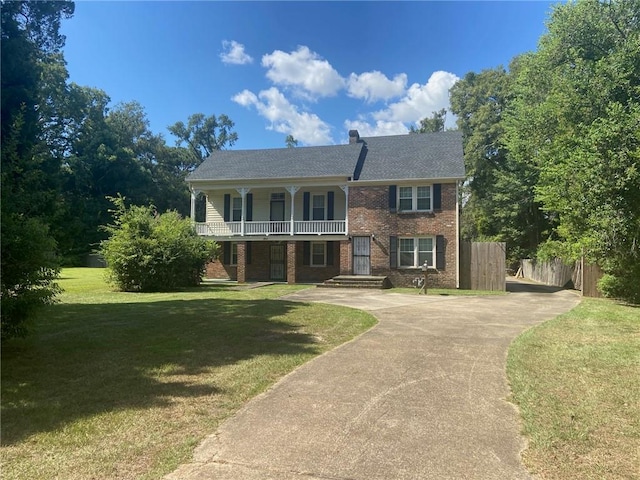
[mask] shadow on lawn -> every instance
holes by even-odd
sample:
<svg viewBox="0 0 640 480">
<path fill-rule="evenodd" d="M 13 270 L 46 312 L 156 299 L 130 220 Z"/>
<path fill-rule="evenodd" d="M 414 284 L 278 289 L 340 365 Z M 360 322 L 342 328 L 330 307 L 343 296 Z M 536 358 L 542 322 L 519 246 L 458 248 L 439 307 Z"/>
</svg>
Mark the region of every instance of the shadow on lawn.
<svg viewBox="0 0 640 480">
<path fill-rule="evenodd" d="M 317 352 L 313 335 L 300 332 L 297 325 L 285 321 L 280 317 L 298 309 L 305 308 L 305 304 L 275 300 L 246 300 L 208 299 L 139 303 L 89 304 L 62 304 L 51 307 L 33 335 L 27 339 L 8 342 L 2 350 L 2 444 L 13 444 L 35 433 L 56 430 L 77 419 L 115 410 L 168 405 L 172 398 L 209 396 L 221 392 L 218 386 L 206 382 L 206 376 L 195 377 L 211 368 L 231 364 L 260 355 L 294 355 Z"/>
</svg>

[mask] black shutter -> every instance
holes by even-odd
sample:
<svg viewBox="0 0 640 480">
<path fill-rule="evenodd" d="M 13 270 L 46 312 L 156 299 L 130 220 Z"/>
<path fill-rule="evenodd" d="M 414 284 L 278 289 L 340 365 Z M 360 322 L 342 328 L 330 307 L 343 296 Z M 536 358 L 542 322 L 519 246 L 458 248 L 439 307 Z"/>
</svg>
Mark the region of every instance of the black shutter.
<svg viewBox="0 0 640 480">
<path fill-rule="evenodd" d="M 397 237 L 395 236 L 390 236 L 390 240 L 389 257 L 390 268 L 397 268 Z"/>
<path fill-rule="evenodd" d="M 327 266 L 332 266 L 334 261 L 334 243 L 333 241 L 330 241 L 326 242 L 326 262 Z"/>
<path fill-rule="evenodd" d="M 304 192 L 303 195 L 303 221 L 309 221 L 310 219 L 310 192 Z"/>
<path fill-rule="evenodd" d="M 251 264 L 252 260 L 252 242 L 246 242 L 245 247 L 245 263 L 247 264 Z"/>
<path fill-rule="evenodd" d="M 334 220 L 334 192 L 330 190 L 327 194 L 327 220 Z"/>
<path fill-rule="evenodd" d="M 224 222 L 228 222 L 230 221 L 231 199 L 231 195 L 229 194 L 225 194 L 224 197 Z"/>
<path fill-rule="evenodd" d="M 436 270 L 445 270 L 445 240 L 443 235 L 436 235 Z"/>
<path fill-rule="evenodd" d="M 230 264 L 231 256 L 231 243 L 229 242 L 224 242 L 223 245 L 223 263 L 224 265 L 228 265 Z"/>
<path fill-rule="evenodd" d="M 310 265 L 310 260 L 311 250 L 310 243 L 309 241 L 305 241 L 304 243 L 303 241 L 303 265 L 307 266 Z"/>
<path fill-rule="evenodd" d="M 434 184 L 433 187 L 433 210 L 441 210 L 441 184 Z"/>
<path fill-rule="evenodd" d="M 247 193 L 246 196 L 246 205 L 245 220 L 248 221 L 252 221 L 253 199 L 253 194 L 251 193 Z"/>
<path fill-rule="evenodd" d="M 397 189 L 396 185 L 390 185 L 389 188 L 389 208 L 390 212 L 396 212 L 397 210 L 396 202 L 397 200 Z"/>
</svg>

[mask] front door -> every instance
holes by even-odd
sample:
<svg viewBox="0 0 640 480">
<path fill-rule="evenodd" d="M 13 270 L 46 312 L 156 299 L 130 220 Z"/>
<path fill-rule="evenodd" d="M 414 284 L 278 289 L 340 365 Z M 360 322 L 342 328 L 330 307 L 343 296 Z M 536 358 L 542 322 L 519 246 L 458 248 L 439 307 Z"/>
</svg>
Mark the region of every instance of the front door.
<svg viewBox="0 0 640 480">
<path fill-rule="evenodd" d="M 370 237 L 366 236 L 361 237 L 353 237 L 352 241 L 353 243 L 353 269 L 354 275 L 370 275 Z"/>
<path fill-rule="evenodd" d="M 274 281 L 284 281 L 286 278 L 286 250 L 285 245 L 281 244 L 272 244 L 270 247 L 270 279 Z"/>
</svg>

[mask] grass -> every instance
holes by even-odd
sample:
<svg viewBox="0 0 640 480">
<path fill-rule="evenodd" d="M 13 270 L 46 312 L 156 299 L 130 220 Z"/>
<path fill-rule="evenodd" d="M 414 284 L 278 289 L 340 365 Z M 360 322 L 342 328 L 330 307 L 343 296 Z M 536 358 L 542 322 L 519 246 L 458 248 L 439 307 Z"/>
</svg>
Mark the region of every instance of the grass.
<svg viewBox="0 0 640 480">
<path fill-rule="evenodd" d="M 523 455 L 524 462 L 532 472 L 546 479 L 638 479 L 640 459 L 640 308 L 599 299 L 584 299 L 581 304 L 570 312 L 529 330 L 516 339 L 509 352 L 507 371 L 512 390 L 512 400 L 519 406 L 529 444 Z"/>
<path fill-rule="evenodd" d="M 34 333 L 25 339 L 7 342 L 2 348 L 2 479 L 71 478 L 157 479 L 191 458 L 192 449 L 222 421 L 248 401 L 304 362 L 350 339 L 371 327 L 376 321 L 364 312 L 343 307 L 282 301 L 277 298 L 306 286 L 275 285 L 239 291 L 228 285 L 208 285 L 175 293 L 139 294 L 113 292 L 103 281 L 104 269 L 64 269 L 60 284 L 65 290 L 60 303 L 47 309 L 32 327 Z"/>
</svg>

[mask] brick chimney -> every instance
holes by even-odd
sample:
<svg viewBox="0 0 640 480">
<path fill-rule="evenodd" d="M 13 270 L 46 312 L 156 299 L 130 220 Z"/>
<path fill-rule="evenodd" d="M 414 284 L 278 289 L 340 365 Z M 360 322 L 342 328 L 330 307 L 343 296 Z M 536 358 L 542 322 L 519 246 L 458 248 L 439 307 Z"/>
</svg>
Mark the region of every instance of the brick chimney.
<svg viewBox="0 0 640 480">
<path fill-rule="evenodd" d="M 350 130 L 349 133 L 349 144 L 353 144 L 358 143 L 360 138 L 359 136 L 359 132 L 356 130 Z"/>
</svg>

